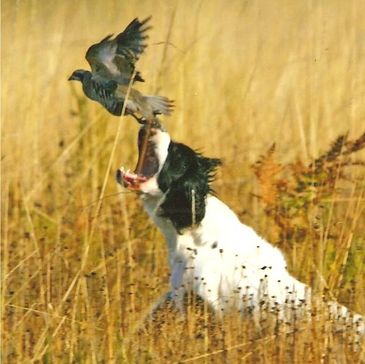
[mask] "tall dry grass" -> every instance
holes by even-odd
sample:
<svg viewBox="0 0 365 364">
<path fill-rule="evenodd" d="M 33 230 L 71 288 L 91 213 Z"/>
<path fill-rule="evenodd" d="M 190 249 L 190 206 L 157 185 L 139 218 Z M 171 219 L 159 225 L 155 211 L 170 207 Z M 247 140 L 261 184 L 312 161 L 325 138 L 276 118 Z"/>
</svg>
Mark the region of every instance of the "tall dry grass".
<svg viewBox="0 0 365 364">
<path fill-rule="evenodd" d="M 224 166 L 215 185 L 218 194 L 247 222 L 275 243 L 277 235 L 274 224 L 255 195 L 261 194 L 251 166 L 275 141 L 278 161 L 284 165 L 300 159 L 305 165 L 325 151 L 337 136 L 348 131 L 352 139 L 364 132 L 365 52 L 365 32 L 364 1 L 289 1 L 125 1 L 105 0 L 55 1 L 3 0 L 2 5 L 2 254 L 2 361 L 9 363 L 103 363 L 215 362 L 220 363 L 354 363 L 363 360 L 364 351 L 353 352 L 350 333 L 333 333 L 329 327 L 329 319 L 320 315 L 309 323 L 299 322 L 294 326 L 276 327 L 274 318 L 267 317 L 259 333 L 250 319 L 239 319 L 233 314 L 221 321 L 190 303 L 186 317 L 166 309 L 155 322 L 143 322 L 152 304 L 167 288 L 169 274 L 164 240 L 146 217 L 135 195 L 117 189 L 113 174 L 120 164 L 132 166 L 136 160 L 136 123 L 128 118 L 120 120 L 107 114 L 99 105 L 85 99 L 78 85 L 72 85 L 66 80 L 74 69 L 85 67 L 84 53 L 87 47 L 107 34 L 120 31 L 132 18 L 153 15 L 149 46 L 138 66 L 147 81 L 139 90 L 148 93 L 156 92 L 176 100 L 177 108 L 165 124 L 173 137 L 203 150 L 207 155 L 224 158 Z M 330 294 L 357 311 L 365 313 L 365 268 L 364 169 L 355 167 L 346 172 L 351 183 L 340 190 L 341 194 L 327 197 L 323 213 L 314 215 L 323 232 L 318 239 L 305 239 L 300 243 L 283 246 L 292 272 L 320 291 L 330 289 Z"/>
</svg>

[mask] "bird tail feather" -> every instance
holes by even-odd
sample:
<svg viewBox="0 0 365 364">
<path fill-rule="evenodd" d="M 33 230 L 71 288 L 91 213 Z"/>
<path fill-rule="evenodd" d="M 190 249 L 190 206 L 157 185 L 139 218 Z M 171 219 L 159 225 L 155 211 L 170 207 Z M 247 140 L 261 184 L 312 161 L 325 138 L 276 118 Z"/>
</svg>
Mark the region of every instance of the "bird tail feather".
<svg viewBox="0 0 365 364">
<path fill-rule="evenodd" d="M 147 101 L 152 108 L 155 115 L 162 114 L 166 115 L 170 115 L 173 110 L 174 106 L 174 102 L 166 97 L 160 96 L 146 96 L 147 100 Z"/>
</svg>

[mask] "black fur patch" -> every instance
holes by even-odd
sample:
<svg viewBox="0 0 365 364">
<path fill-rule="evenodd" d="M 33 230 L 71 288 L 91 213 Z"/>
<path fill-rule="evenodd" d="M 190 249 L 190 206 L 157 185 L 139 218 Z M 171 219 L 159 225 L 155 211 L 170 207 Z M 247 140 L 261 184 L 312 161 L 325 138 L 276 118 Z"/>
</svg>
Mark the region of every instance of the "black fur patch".
<svg viewBox="0 0 365 364">
<path fill-rule="evenodd" d="M 183 144 L 174 142 L 171 142 L 169 146 L 168 155 L 163 167 L 158 178 L 158 184 L 161 190 L 166 193 L 165 198 L 161 206 L 162 216 L 170 219 L 178 232 L 185 228 L 201 222 L 205 215 L 205 211 L 206 197 L 208 193 L 214 193 L 210 186 L 214 178 L 216 169 L 222 162 L 218 159 L 205 157 Z M 193 203 L 195 207 L 193 215 Z"/>
</svg>

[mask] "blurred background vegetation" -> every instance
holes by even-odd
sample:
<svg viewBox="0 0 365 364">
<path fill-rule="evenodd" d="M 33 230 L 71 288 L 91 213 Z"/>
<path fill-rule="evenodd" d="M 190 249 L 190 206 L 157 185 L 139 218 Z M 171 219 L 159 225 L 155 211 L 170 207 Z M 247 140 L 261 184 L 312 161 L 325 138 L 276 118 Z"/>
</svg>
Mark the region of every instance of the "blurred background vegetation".
<svg viewBox="0 0 365 364">
<path fill-rule="evenodd" d="M 147 83 L 137 86 L 145 94 L 159 93 L 175 100 L 176 110 L 164 123 L 172 137 L 225 162 L 214 186 L 218 195 L 237 212 L 242 219 L 284 250 L 295 275 L 359 312 L 365 313 L 365 260 L 364 169 L 358 161 L 365 155 L 361 150 L 350 157 L 349 168 L 338 163 L 332 176 L 333 189 L 318 199 L 310 199 L 298 221 L 307 233 L 298 240 L 285 237 L 275 223 L 283 206 L 297 209 L 303 199 L 303 190 L 290 195 L 290 206 L 282 201 L 288 194 L 275 194 L 275 213 L 265 203 L 265 189 L 253 165 L 275 143 L 275 163 L 269 167 L 284 174 L 268 173 L 264 176 L 284 180 L 300 175 L 342 135 L 348 133 L 349 140 L 357 140 L 365 131 L 365 21 L 363 0 L 198 1 L 184 0 L 99 1 L 93 0 L 67 1 L 3 0 L 2 6 L 2 140 L 1 160 L 2 176 L 2 269 L 3 361 L 11 363 L 40 362 L 137 362 L 177 362 L 196 357 L 198 361 L 274 363 L 286 358 L 287 362 L 319 362 L 324 358 L 331 363 L 333 352 L 341 353 L 343 362 L 354 362 L 340 344 L 333 345 L 333 338 L 307 327 L 293 346 L 283 337 L 262 336 L 256 342 L 249 332 L 250 324 L 237 328 L 235 319 L 204 333 L 203 343 L 197 334 L 203 326 L 194 314 L 182 323 L 167 315 L 162 326 L 143 331 L 138 330 L 151 304 L 167 289 L 169 272 L 164 241 L 145 215 L 135 195 L 117 188 L 113 174 L 120 165 L 133 167 L 136 162 L 136 135 L 138 126 L 131 117 L 120 119 L 110 115 L 99 105 L 85 98 L 79 85 L 66 81 L 74 69 L 87 67 L 84 55 L 87 48 L 108 34 L 120 32 L 135 17 L 144 18 L 152 14 L 149 46 L 137 65 Z M 246 344 L 244 353 L 229 348 Z M 199 354 L 219 351 L 208 359 Z M 290 172 L 275 169 L 277 165 L 289 167 Z"/>
</svg>

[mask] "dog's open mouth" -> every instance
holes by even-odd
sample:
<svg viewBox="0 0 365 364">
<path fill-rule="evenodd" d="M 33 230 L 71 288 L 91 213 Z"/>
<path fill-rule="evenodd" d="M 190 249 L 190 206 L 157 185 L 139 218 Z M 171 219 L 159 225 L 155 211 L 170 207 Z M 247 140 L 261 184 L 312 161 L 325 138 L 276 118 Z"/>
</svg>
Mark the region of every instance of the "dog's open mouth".
<svg viewBox="0 0 365 364">
<path fill-rule="evenodd" d="M 155 128 L 144 127 L 140 129 L 138 137 L 138 150 L 139 152 L 137 165 L 134 172 L 127 170 L 123 167 L 116 172 L 116 178 L 118 183 L 131 190 L 139 191 L 141 184 L 147 181 L 158 173 L 159 169 L 159 161 L 155 151 L 156 147 L 153 138 L 157 131 Z"/>
</svg>

